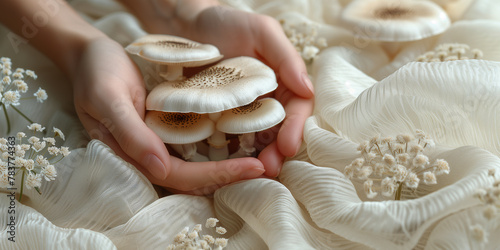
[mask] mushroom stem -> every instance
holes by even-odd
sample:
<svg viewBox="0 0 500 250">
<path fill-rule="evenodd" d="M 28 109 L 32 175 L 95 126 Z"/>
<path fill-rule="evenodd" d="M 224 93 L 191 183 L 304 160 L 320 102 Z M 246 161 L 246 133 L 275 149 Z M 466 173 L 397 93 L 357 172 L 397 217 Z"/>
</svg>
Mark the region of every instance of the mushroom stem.
<svg viewBox="0 0 500 250">
<path fill-rule="evenodd" d="M 168 65 L 166 71 L 159 72 L 159 75 L 167 81 L 174 81 L 181 80 L 183 76 L 183 67 L 179 65 Z"/>
<path fill-rule="evenodd" d="M 252 156 L 256 150 L 254 146 L 253 147 L 255 140 L 255 133 L 251 132 L 253 133 L 246 133 L 239 136 L 239 142 L 240 142 L 238 151 L 232 154 L 231 154 L 229 158 L 236 158 Z"/>
<path fill-rule="evenodd" d="M 226 138 L 226 134 L 216 129 L 214 133 L 208 138 L 208 142 L 210 146 L 209 149 L 209 159 L 213 161 L 215 161 L 224 160 L 228 158 L 229 154 L 227 145 L 229 142 Z M 221 116 L 221 112 L 216 112 L 218 113 L 209 113 L 209 118 L 216 123 L 219 119 Z"/>
<path fill-rule="evenodd" d="M 170 145 L 177 153 L 181 154 L 183 158 L 187 161 L 198 162 L 209 161 L 208 157 L 205 156 L 198 153 L 196 143 L 189 143 L 187 144 L 170 144 Z"/>
</svg>

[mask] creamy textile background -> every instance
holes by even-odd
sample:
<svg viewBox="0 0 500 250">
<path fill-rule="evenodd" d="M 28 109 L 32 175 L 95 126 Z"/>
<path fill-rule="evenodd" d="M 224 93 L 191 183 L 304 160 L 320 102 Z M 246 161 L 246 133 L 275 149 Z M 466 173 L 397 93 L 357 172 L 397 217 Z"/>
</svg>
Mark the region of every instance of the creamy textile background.
<svg viewBox="0 0 500 250">
<path fill-rule="evenodd" d="M 26 112 L 37 121 L 60 128 L 68 135 L 65 144 L 73 149 L 72 154 L 57 165 L 58 175 L 56 180 L 42 185 L 43 196 L 28 190 L 22 204 L 18 204 L 18 243 L 7 242 L 6 216 L 0 216 L 0 249 L 22 249 L 36 245 L 43 249 L 164 249 L 184 227 L 202 223 L 209 217 L 217 217 L 228 230 L 229 249 L 437 249 L 458 249 L 465 246 L 475 249 L 493 249 L 500 245 L 499 237 L 489 237 L 488 244 L 480 244 L 471 237 L 469 226 L 479 223 L 493 235 L 500 235 L 500 218 L 487 222 L 482 216 L 480 203 L 472 197 L 476 189 L 492 183 L 494 179 L 487 176 L 487 169 L 500 169 L 499 105 L 500 79 L 500 22 L 498 14 L 500 2 L 492 0 L 460 1 L 438 1 L 454 22 L 443 34 L 417 41 L 401 43 L 399 51 L 388 50 L 386 45 L 372 41 L 362 41 L 338 25 L 336 18 L 349 0 L 329 0 L 259 1 L 225 0 L 224 2 L 237 8 L 273 16 L 291 23 L 309 22 L 318 25 L 318 36 L 326 38 L 328 45 L 308 68 L 316 89 L 315 112 L 305 125 L 304 142 L 299 154 L 285 163 L 278 181 L 262 179 L 239 182 L 218 190 L 213 198 L 177 195 L 159 198 L 148 180 L 99 141 L 88 141 L 78 120 L 71 107 L 70 84 L 46 58 L 27 45 L 21 45 L 17 52 L 6 38 L 1 41 L 0 56 L 12 57 L 14 66 L 32 69 L 40 76 L 36 82 L 46 89 L 50 99 L 43 105 L 33 105 Z M 413 199 L 401 201 L 371 201 L 366 198 L 361 182 L 352 182 L 343 175 L 343 168 L 359 155 L 356 149 L 358 143 L 378 133 L 389 135 L 410 132 L 421 128 L 435 138 L 438 145 L 429 155 L 431 159 L 443 158 L 451 164 L 450 175 L 439 178 L 437 186 L 423 186 Z M 136 20 L 113 1 L 75 0 L 71 3 L 88 19 L 124 46 L 144 34 Z M 484 60 L 467 60 L 438 63 L 416 63 L 416 57 L 440 44 L 450 42 L 467 44 L 484 52 Z M 18 116 L 13 122 L 15 128 L 23 129 L 28 124 Z M 0 214 L 6 214 L 6 196 L 1 195 Z M 1 36 L 6 37 L 9 31 L 2 29 Z M 5 123 L 2 118 L 0 124 L 4 129 Z"/>
</svg>

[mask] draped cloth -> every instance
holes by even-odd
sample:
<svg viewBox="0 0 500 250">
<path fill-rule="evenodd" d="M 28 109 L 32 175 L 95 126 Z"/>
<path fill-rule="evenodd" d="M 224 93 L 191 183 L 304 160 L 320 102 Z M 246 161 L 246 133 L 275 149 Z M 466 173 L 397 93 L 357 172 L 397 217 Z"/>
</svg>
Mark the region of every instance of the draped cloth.
<svg viewBox="0 0 500 250">
<path fill-rule="evenodd" d="M 27 189 L 22 204 L 16 204 L 17 227 L 15 244 L 7 240 L 9 199 L 7 192 L 0 194 L 0 249 L 101 249 L 164 249 L 183 228 L 202 223 L 209 217 L 217 217 L 227 230 L 228 249 L 462 249 L 493 249 L 500 244 L 500 216 L 490 221 L 482 216 L 483 206 L 474 196 L 477 189 L 490 185 L 495 179 L 488 175 L 489 169 L 497 169 L 496 178 L 500 176 L 500 48 L 500 2 L 491 0 L 457 1 L 469 7 L 462 8 L 453 1 L 434 1 L 443 7 L 453 22 L 444 33 L 417 41 L 398 43 L 398 51 L 388 50 L 388 43 L 372 41 L 361 43 L 357 37 L 338 23 L 337 18 L 349 1 L 345 0 L 260 0 L 248 1 L 226 0 L 225 4 L 244 10 L 272 16 L 291 24 L 311 23 L 317 27 L 318 36 L 326 39 L 328 45 L 307 67 L 316 91 L 314 114 L 306 121 L 303 142 L 299 153 L 285 162 L 277 180 L 257 179 L 230 184 L 216 191 L 213 197 L 174 195 L 159 197 L 151 183 L 138 171 L 98 140 L 89 141 L 72 107 L 71 84 L 49 60 L 25 43 L 15 48 L 10 39 L 1 40 L 0 56 L 12 57 L 13 66 L 33 69 L 39 76 L 37 83 L 48 91 L 49 99 L 42 106 L 33 102 L 25 112 L 36 121 L 58 127 L 67 134 L 65 143 L 73 152 L 56 165 L 58 175 L 55 181 L 42 183 L 42 195 Z M 439 178 L 436 185 L 422 187 L 416 197 L 402 197 L 401 201 L 366 198 L 362 183 L 345 177 L 342 169 L 361 154 L 355 149 L 359 143 L 377 134 L 392 136 L 403 133 L 412 133 L 420 128 L 435 139 L 437 145 L 428 154 L 430 160 L 444 159 L 450 164 L 450 174 Z M 121 6 L 110 0 L 73 0 L 72 4 L 83 17 L 124 46 L 145 33 L 136 19 Z M 444 62 L 416 62 L 417 57 L 443 43 L 460 43 L 482 50 L 483 60 L 463 60 Z M 490 236 L 487 243 L 478 242 L 471 233 L 471 226 L 480 224 Z M 29 124 L 12 113 L 13 128 L 23 130 Z M 2 38 L 11 32 L 1 28 Z M 5 121 L 1 120 L 0 124 L 4 129 Z"/>
</svg>

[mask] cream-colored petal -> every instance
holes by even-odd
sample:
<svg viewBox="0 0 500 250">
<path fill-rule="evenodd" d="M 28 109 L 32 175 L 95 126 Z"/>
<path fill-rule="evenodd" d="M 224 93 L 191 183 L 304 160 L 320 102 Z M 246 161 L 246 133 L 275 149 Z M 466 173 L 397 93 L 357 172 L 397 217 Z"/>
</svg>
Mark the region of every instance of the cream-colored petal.
<svg viewBox="0 0 500 250">
<path fill-rule="evenodd" d="M 229 231 L 235 231 L 240 230 L 243 226 L 243 221 L 249 225 L 262 239 L 270 249 L 366 249 L 366 247 L 350 241 L 317 227 L 301 206 L 297 202 L 288 189 L 280 183 L 272 180 L 264 179 L 257 179 L 238 183 L 219 189 L 215 194 L 215 202 L 218 218 L 225 222 L 224 225 Z"/>
<path fill-rule="evenodd" d="M 94 231 L 82 228 L 70 229 L 58 227 L 33 208 L 24 205 L 16 202 L 13 205 L 8 193 L 0 193 L 0 212 L 3 216 L 0 217 L 1 228 L 0 233 L 0 249 L 17 249 L 21 250 L 26 249 L 103 249 L 117 249 L 113 244 L 111 240 L 102 234 Z M 15 221 L 10 219 L 10 216 L 15 217 Z M 13 228 L 10 224 L 14 224 Z"/>
<path fill-rule="evenodd" d="M 316 92 L 315 102 L 317 110 L 327 117 L 329 113 L 336 112 L 352 102 L 359 94 L 367 88 L 373 85 L 376 81 L 367 75 L 370 72 L 375 71 L 379 66 L 388 62 L 388 58 L 379 46 L 367 45 L 366 49 L 359 51 L 355 51 L 351 49 L 342 47 L 333 47 L 323 51 L 315 61 L 312 75 L 314 80 Z"/>
<path fill-rule="evenodd" d="M 195 224 L 204 224 L 207 218 L 215 217 L 214 212 L 211 208 L 211 202 L 208 198 L 199 196 L 177 195 L 172 195 L 157 200 L 136 213 L 133 217 L 125 223 L 109 229 L 104 234 L 111 239 L 118 249 L 142 249 L 146 247 L 149 249 L 165 249 L 167 245 L 172 244 L 175 236 L 185 227 L 192 229 Z M 204 228 L 203 234 L 208 233 L 215 235 Z"/>
<path fill-rule="evenodd" d="M 446 159 L 452 167 L 450 175 L 440 179 L 437 185 L 427 188 L 420 193 L 421 198 L 399 201 L 361 201 L 356 193 L 356 189 L 362 191 L 362 185 L 354 185 L 340 172 L 336 169 L 335 163 L 322 167 L 303 162 L 294 161 L 286 162 L 280 175 L 280 180 L 291 192 L 298 201 L 305 206 L 313 221 L 319 226 L 350 240 L 362 243 L 375 248 L 400 248 L 405 249 L 415 246 L 422 234 L 436 221 L 456 211 L 477 204 L 472 197 L 476 189 L 491 181 L 487 173 L 488 168 L 495 167 L 500 163 L 499 159 L 487 151 L 472 147 L 465 147 L 437 153 L 433 157 Z M 323 136 L 322 140 L 331 147 L 323 149 L 322 155 L 340 148 L 336 145 L 343 145 L 339 137 L 330 139 Z M 321 142 L 308 141 L 308 145 Z"/>
<path fill-rule="evenodd" d="M 99 141 L 93 140 L 88 144 L 87 149 L 73 149 L 71 154 L 55 165 L 57 170 L 57 177 L 54 181 L 42 183 L 41 189 L 42 195 L 38 194 L 34 189 L 25 191 L 22 199 L 23 203 L 37 210 L 58 227 L 75 228 L 85 228 L 100 231 L 123 224 L 142 208 L 158 198 L 150 182 L 134 167 L 114 154 L 111 149 Z"/>
</svg>

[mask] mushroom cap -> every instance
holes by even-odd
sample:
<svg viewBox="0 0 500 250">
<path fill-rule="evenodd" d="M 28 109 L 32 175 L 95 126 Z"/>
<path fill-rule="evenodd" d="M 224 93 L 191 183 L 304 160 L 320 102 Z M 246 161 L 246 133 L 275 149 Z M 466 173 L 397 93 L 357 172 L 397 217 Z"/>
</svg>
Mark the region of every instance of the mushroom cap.
<svg viewBox="0 0 500 250">
<path fill-rule="evenodd" d="M 184 112 L 207 113 L 214 113 L 249 104 L 261 95 L 268 93 L 276 89 L 278 85 L 273 70 L 258 60 L 250 57 L 238 57 L 223 61 L 200 72 L 193 76 L 182 81 L 162 83 L 154 88 L 147 97 L 146 104 L 146 109 L 168 112 Z"/>
<path fill-rule="evenodd" d="M 145 123 L 150 128 L 161 138 L 163 142 L 173 144 L 184 144 L 197 142 L 205 139 L 214 133 L 215 129 L 215 123 L 208 118 L 209 115 L 192 113 L 176 113 L 152 111 L 148 111 L 145 117 Z"/>
<path fill-rule="evenodd" d="M 281 122 L 285 117 L 285 111 L 280 102 L 272 98 L 264 98 L 255 101 L 247 105 L 222 112 L 221 118 L 217 121 L 216 128 L 224 133 L 233 134 L 241 134 L 262 131 L 272 127 Z"/>
<path fill-rule="evenodd" d="M 218 61 L 223 57 L 215 46 L 208 44 L 203 44 L 187 39 L 179 37 L 167 35 L 146 35 L 136 40 L 124 49 L 131 54 L 137 55 L 145 59 L 159 64 L 172 65 L 179 65 L 189 67 L 203 66 Z"/>
<path fill-rule="evenodd" d="M 390 42 L 418 40 L 444 32 L 450 25 L 450 19 L 444 10 L 435 3 L 428 1 L 402 0 L 353 0 L 342 12 L 340 18 L 340 23 L 347 28 L 362 37 L 373 40 L 386 41 Z"/>
</svg>

